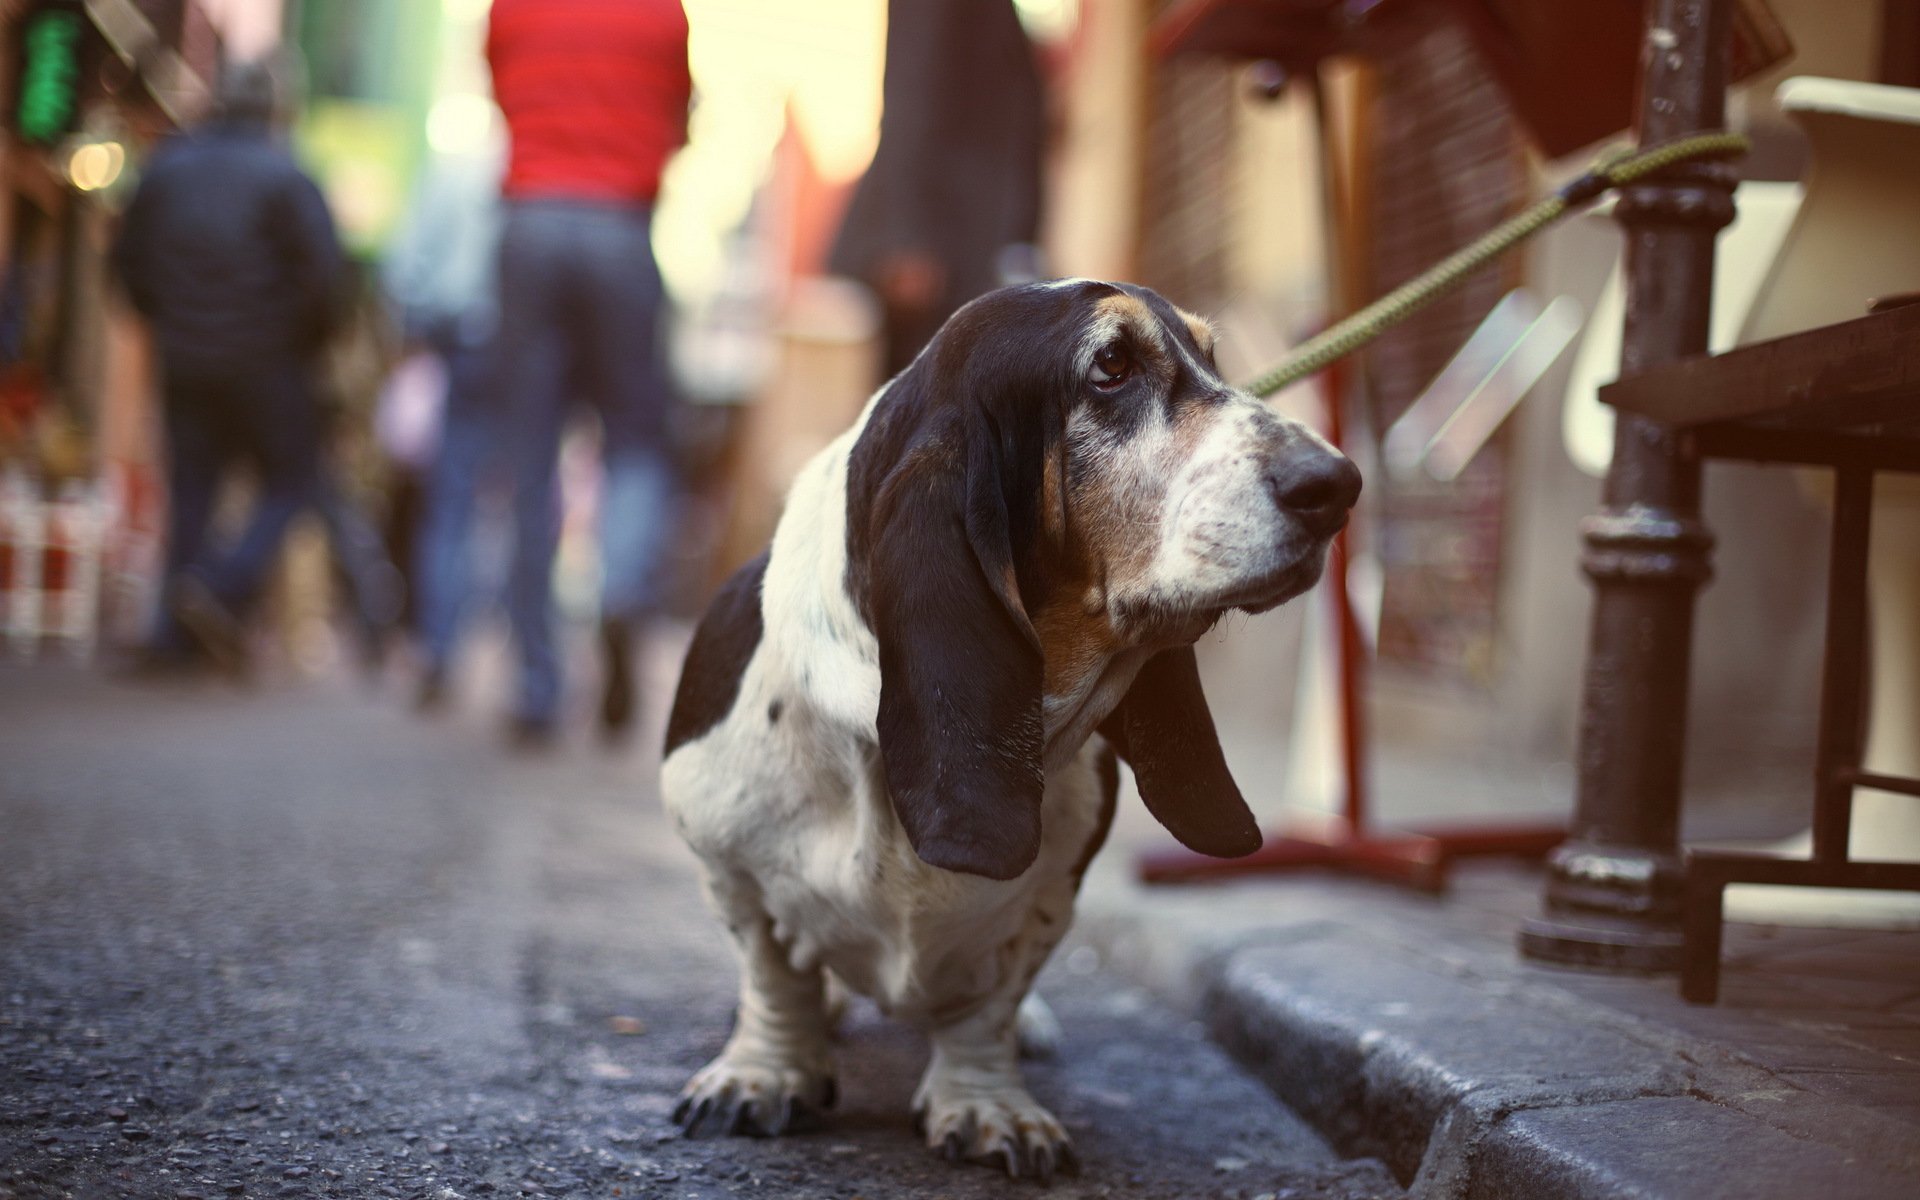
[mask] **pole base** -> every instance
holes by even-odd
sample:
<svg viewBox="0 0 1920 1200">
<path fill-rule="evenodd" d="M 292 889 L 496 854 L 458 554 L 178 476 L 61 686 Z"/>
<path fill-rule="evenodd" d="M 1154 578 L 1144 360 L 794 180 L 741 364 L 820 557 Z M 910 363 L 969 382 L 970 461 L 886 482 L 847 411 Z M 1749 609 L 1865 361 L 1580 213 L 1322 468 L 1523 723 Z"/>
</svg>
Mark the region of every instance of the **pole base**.
<svg viewBox="0 0 1920 1200">
<path fill-rule="evenodd" d="M 1498 825 L 1453 827 L 1375 834 L 1355 833 L 1349 825 L 1337 820 L 1321 823 L 1300 820 L 1277 832 L 1267 832 L 1262 848 L 1238 859 L 1216 859 L 1180 849 L 1144 854 L 1138 862 L 1138 877 L 1145 883 L 1205 882 L 1244 875 L 1272 873 L 1303 868 L 1322 868 L 1397 882 L 1434 894 L 1444 892 L 1450 863 L 1461 858 L 1498 856 L 1537 860 L 1565 839 L 1565 830 L 1559 826 Z"/>
<path fill-rule="evenodd" d="M 1678 922 L 1654 921 L 1596 913 L 1563 913 L 1526 919 L 1517 938 L 1521 955 L 1537 961 L 1598 971 L 1631 974 L 1661 974 L 1677 972 L 1682 964 L 1684 940 Z"/>
</svg>

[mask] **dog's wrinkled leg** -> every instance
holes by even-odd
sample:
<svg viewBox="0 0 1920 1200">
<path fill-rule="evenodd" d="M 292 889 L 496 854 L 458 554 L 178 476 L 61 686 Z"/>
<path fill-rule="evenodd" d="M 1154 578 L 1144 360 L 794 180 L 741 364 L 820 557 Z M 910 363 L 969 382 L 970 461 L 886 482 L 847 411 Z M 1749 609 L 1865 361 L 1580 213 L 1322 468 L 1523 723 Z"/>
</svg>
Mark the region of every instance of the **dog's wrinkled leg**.
<svg viewBox="0 0 1920 1200">
<path fill-rule="evenodd" d="M 723 1132 L 775 1137 L 834 1105 L 836 1089 L 828 1043 L 829 1030 L 821 969 L 817 966 L 796 967 L 774 934 L 771 920 L 754 904 L 714 893 L 738 947 L 742 963 L 741 993 L 735 1028 L 723 1052 L 688 1081 L 672 1117 L 690 1135 L 704 1125 Z"/>
<path fill-rule="evenodd" d="M 933 1056 L 915 1095 L 914 1110 L 928 1145 L 952 1160 L 969 1160 L 999 1165 L 1012 1177 L 1028 1175 L 1047 1181 L 1055 1171 L 1074 1165 L 1070 1139 L 1056 1118 L 1027 1092 L 1017 1062 L 1014 1001 L 996 1002 L 963 1020 L 932 1031 Z"/>
<path fill-rule="evenodd" d="M 1057 1043 L 1058 1025 L 1044 1005 L 1028 995 L 1030 986 L 1070 920 L 1072 897 L 1070 892 L 1042 902 L 1053 918 L 1033 925 L 1005 951 L 1006 978 L 987 1000 L 963 1019 L 931 1029 L 932 1057 L 914 1098 L 914 1113 L 929 1146 L 949 1158 L 998 1164 L 1014 1177 L 1029 1175 L 1048 1182 L 1056 1170 L 1076 1167 L 1070 1139 L 1056 1118 L 1027 1092 L 1018 1063 L 1023 1035 L 1050 1021 Z"/>
</svg>

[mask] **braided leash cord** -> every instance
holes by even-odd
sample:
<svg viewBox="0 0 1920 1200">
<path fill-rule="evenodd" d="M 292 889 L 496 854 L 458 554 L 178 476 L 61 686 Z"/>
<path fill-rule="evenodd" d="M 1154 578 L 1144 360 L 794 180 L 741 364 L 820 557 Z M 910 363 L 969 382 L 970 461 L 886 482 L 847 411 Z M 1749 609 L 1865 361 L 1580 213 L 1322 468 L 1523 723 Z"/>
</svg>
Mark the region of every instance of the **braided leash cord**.
<svg viewBox="0 0 1920 1200">
<path fill-rule="evenodd" d="M 1737 156 L 1751 145 L 1743 134 L 1711 133 L 1676 139 L 1636 154 L 1620 146 L 1602 154 L 1589 172 L 1491 230 L 1420 275 L 1302 344 L 1284 361 L 1242 386 L 1257 396 L 1268 396 L 1314 373 L 1358 349 L 1448 291 L 1489 262 L 1573 210 L 1584 206 L 1606 192 L 1682 162 Z"/>
</svg>

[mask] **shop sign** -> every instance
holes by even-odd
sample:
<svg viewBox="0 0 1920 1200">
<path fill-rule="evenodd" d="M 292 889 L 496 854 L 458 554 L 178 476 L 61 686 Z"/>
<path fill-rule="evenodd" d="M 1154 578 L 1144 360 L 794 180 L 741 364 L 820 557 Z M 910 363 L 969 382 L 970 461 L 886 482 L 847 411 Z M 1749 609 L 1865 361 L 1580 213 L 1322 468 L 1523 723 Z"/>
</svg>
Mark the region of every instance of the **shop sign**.
<svg viewBox="0 0 1920 1200">
<path fill-rule="evenodd" d="M 72 130 L 77 122 L 87 19 L 80 5 L 70 0 L 59 0 L 34 7 L 19 24 L 20 57 L 17 71 L 18 89 L 13 113 L 15 129 L 24 140 L 44 145 L 55 143 Z"/>
</svg>

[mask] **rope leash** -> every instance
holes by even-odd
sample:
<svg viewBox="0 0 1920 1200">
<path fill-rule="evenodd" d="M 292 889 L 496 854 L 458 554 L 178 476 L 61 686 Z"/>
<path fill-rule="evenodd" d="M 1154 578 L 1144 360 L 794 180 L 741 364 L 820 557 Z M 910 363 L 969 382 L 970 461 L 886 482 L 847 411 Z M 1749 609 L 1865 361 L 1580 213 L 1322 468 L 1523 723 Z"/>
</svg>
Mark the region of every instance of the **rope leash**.
<svg viewBox="0 0 1920 1200">
<path fill-rule="evenodd" d="M 1586 206 L 1605 192 L 1683 162 L 1730 157 L 1745 153 L 1751 142 L 1743 135 L 1723 132 L 1688 136 L 1634 154 L 1619 146 L 1602 154 L 1587 173 L 1507 220 L 1420 275 L 1300 345 L 1286 360 L 1242 386 L 1257 396 L 1269 396 L 1357 350 L 1455 286 L 1482 267 L 1568 213 Z"/>
</svg>

